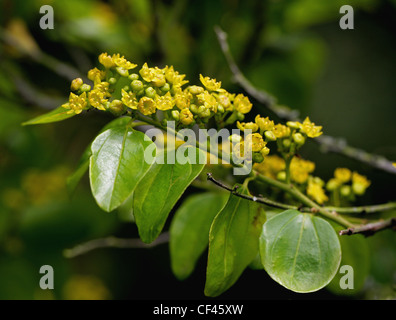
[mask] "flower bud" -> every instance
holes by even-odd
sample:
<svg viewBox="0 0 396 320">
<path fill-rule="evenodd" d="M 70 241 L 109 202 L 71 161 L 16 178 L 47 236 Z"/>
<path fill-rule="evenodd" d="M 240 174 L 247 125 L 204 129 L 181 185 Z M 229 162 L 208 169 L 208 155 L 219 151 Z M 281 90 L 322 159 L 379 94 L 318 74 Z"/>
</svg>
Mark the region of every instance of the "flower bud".
<svg viewBox="0 0 396 320">
<path fill-rule="evenodd" d="M 285 181 L 286 179 L 286 172 L 284 171 L 280 171 L 277 175 L 277 179 L 281 181 Z"/>
<path fill-rule="evenodd" d="M 91 86 L 87 84 L 82 84 L 80 88 L 79 88 L 81 92 L 87 92 L 91 90 Z"/>
<path fill-rule="evenodd" d="M 252 161 L 255 163 L 260 163 L 264 160 L 264 156 L 260 153 L 262 152 L 254 152 L 252 155 Z"/>
<path fill-rule="evenodd" d="M 352 191 L 350 186 L 349 185 L 345 185 L 341 187 L 340 189 L 340 193 L 343 197 L 347 197 L 351 194 L 351 190 Z"/>
<path fill-rule="evenodd" d="M 144 87 L 143 82 L 139 80 L 133 80 L 131 83 L 131 87 L 134 92 L 137 92 L 143 89 Z"/>
<path fill-rule="evenodd" d="M 124 77 L 128 77 L 129 75 L 129 73 L 127 69 L 123 67 L 117 67 L 116 70 L 118 73 L 119 74 Z"/>
<path fill-rule="evenodd" d="M 198 105 L 192 104 L 191 104 L 189 108 L 191 112 L 195 113 L 193 114 L 198 114 L 199 110 L 200 109 L 196 106 Z"/>
<path fill-rule="evenodd" d="M 132 81 L 137 80 L 139 79 L 139 75 L 135 73 L 133 73 L 129 75 L 128 78 L 128 79 Z"/>
<path fill-rule="evenodd" d="M 272 131 L 268 130 L 270 131 L 265 131 L 264 135 L 266 139 L 266 141 L 276 141 L 276 139 L 277 139 L 275 135 Z"/>
<path fill-rule="evenodd" d="M 117 79 L 113 77 L 109 78 L 108 82 L 112 85 L 114 85 L 117 81 Z"/>
<path fill-rule="evenodd" d="M 303 135 L 301 133 L 297 132 L 298 133 L 294 133 L 293 136 L 292 135 L 294 142 L 298 145 L 296 146 L 301 146 L 305 143 L 305 139 Z"/>
<path fill-rule="evenodd" d="M 163 93 L 165 93 L 169 91 L 170 90 L 170 86 L 169 83 L 165 83 L 160 89 Z"/>
<path fill-rule="evenodd" d="M 71 83 L 71 87 L 70 87 L 72 91 L 77 91 L 83 84 L 83 80 L 81 78 L 78 78 L 74 79 Z"/>
<path fill-rule="evenodd" d="M 262 156 L 264 157 L 268 155 L 270 151 L 271 150 L 267 147 L 263 147 L 260 152 L 261 152 Z"/>
<path fill-rule="evenodd" d="M 190 86 L 188 89 L 191 93 L 196 95 L 201 93 L 204 92 L 204 88 L 199 86 L 193 85 L 194 86 Z"/>
<path fill-rule="evenodd" d="M 233 143 L 237 143 L 242 141 L 242 137 L 241 136 L 236 134 L 231 134 L 233 135 L 230 135 L 228 139 L 229 139 L 229 141 Z"/>
<path fill-rule="evenodd" d="M 289 148 L 291 144 L 291 143 L 290 139 L 284 139 L 282 143 L 284 144 L 282 145 L 286 148 Z"/>
<path fill-rule="evenodd" d="M 293 129 L 299 129 L 300 127 L 299 123 L 294 121 L 288 121 L 286 124 L 287 126 Z"/>
<path fill-rule="evenodd" d="M 224 111 L 225 111 L 223 106 L 220 104 L 218 104 L 217 109 L 218 112 L 220 113 L 224 113 Z"/>
<path fill-rule="evenodd" d="M 121 102 L 123 101 L 119 100 L 116 99 L 112 101 L 109 106 L 109 111 L 112 113 L 117 116 L 121 115 L 126 112 L 126 106 Z"/>
<path fill-rule="evenodd" d="M 179 121 L 180 120 L 180 116 L 179 111 L 175 110 L 174 110 L 170 113 L 172 114 L 172 118 L 176 121 Z"/>
<path fill-rule="evenodd" d="M 243 121 L 245 117 L 246 116 L 242 113 L 238 111 L 237 114 L 237 118 L 239 121 Z"/>
<path fill-rule="evenodd" d="M 147 97 L 154 99 L 156 95 L 156 93 L 155 89 L 151 87 L 148 87 L 145 89 L 145 93 Z"/>
</svg>

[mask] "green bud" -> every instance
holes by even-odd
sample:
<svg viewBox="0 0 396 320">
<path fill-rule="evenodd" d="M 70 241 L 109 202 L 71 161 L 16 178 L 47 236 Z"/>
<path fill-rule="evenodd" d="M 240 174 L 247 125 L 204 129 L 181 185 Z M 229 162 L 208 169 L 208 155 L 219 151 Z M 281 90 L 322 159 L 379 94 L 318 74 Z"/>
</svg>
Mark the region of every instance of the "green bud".
<svg viewBox="0 0 396 320">
<path fill-rule="evenodd" d="M 123 114 L 126 112 L 127 108 L 122 102 L 122 101 L 116 99 L 112 101 L 109 106 L 109 111 L 115 115 L 118 116 Z"/>
<path fill-rule="evenodd" d="M 128 79 L 132 81 L 137 80 L 139 79 L 139 75 L 135 73 L 133 73 L 129 75 L 128 78 Z"/>
<path fill-rule="evenodd" d="M 133 80 L 131 83 L 131 87 L 134 92 L 137 92 L 143 89 L 144 89 L 144 85 L 142 81 L 138 80 Z"/>
<path fill-rule="evenodd" d="M 109 78 L 108 82 L 112 85 L 114 85 L 117 81 L 117 79 L 113 77 Z"/>
<path fill-rule="evenodd" d="M 284 144 L 282 145 L 286 148 L 289 148 L 291 144 L 291 143 L 290 139 L 284 139 L 282 143 Z"/>
<path fill-rule="evenodd" d="M 128 77 L 129 75 L 129 74 L 128 70 L 122 67 L 117 67 L 116 70 L 118 73 L 119 74 L 124 77 Z"/>
<path fill-rule="evenodd" d="M 172 114 L 172 118 L 176 121 L 179 121 L 180 117 L 180 115 L 179 111 L 175 110 L 174 110 L 170 113 Z"/>
<path fill-rule="evenodd" d="M 123 90 L 128 91 L 130 90 L 130 87 L 127 85 L 123 87 Z"/>
<path fill-rule="evenodd" d="M 219 104 L 218 103 L 217 110 L 219 113 L 224 113 L 224 111 L 225 111 L 223 106 Z"/>
<path fill-rule="evenodd" d="M 255 163 L 260 163 L 264 160 L 264 156 L 259 152 L 254 152 L 252 155 L 252 161 Z"/>
<path fill-rule="evenodd" d="M 204 118 L 206 118 L 210 116 L 211 115 L 211 111 L 210 110 L 205 108 L 203 111 L 198 113 L 199 117 Z"/>
<path fill-rule="evenodd" d="M 277 179 L 281 181 L 285 181 L 286 179 L 286 172 L 284 171 L 280 171 L 277 175 Z"/>
<path fill-rule="evenodd" d="M 337 189 L 339 186 L 339 182 L 335 179 L 331 179 L 327 182 L 326 187 L 326 189 L 329 191 L 333 191 Z"/>
<path fill-rule="evenodd" d="M 200 109 L 196 106 L 198 105 L 192 104 L 189 106 L 190 111 L 195 114 L 198 114 L 199 110 Z"/>
<path fill-rule="evenodd" d="M 297 122 L 292 121 L 288 121 L 286 124 L 287 126 L 293 129 L 299 129 L 299 126 Z"/>
<path fill-rule="evenodd" d="M 293 139 L 298 146 L 302 146 L 305 142 L 305 138 L 301 133 L 297 132 L 298 133 L 294 133 L 292 137 L 293 137 Z"/>
<path fill-rule="evenodd" d="M 155 89 L 151 87 L 148 87 L 145 89 L 145 93 L 147 97 L 154 99 L 156 95 L 156 93 Z"/>
<path fill-rule="evenodd" d="M 145 94 L 145 90 L 143 89 L 137 92 L 137 96 L 141 96 L 140 97 L 144 95 Z"/>
<path fill-rule="evenodd" d="M 265 131 L 264 135 L 266 139 L 266 141 L 276 141 L 276 139 L 277 139 L 275 135 L 272 131 L 268 130 L 270 131 Z"/>
<path fill-rule="evenodd" d="M 351 190 L 352 191 L 350 186 L 349 185 L 345 185 L 341 187 L 340 190 L 340 194 L 345 197 L 347 197 L 351 194 Z"/>
<path fill-rule="evenodd" d="M 238 111 L 237 114 L 237 118 L 239 121 L 243 121 L 245 119 L 245 115 L 242 113 Z"/>
<path fill-rule="evenodd" d="M 230 135 L 228 139 L 233 143 L 236 143 L 241 142 L 242 138 L 241 136 L 236 134 L 231 134 L 233 135 Z"/>
<path fill-rule="evenodd" d="M 169 83 L 164 83 L 166 84 L 161 87 L 160 88 L 161 91 L 165 93 L 169 91 L 170 90 L 170 86 Z"/>
<path fill-rule="evenodd" d="M 188 87 L 188 89 L 192 94 L 196 95 L 201 93 L 204 92 L 204 88 L 200 86 L 193 85 L 193 86 Z"/>
<path fill-rule="evenodd" d="M 87 84 L 82 84 L 80 88 L 78 89 L 82 92 L 87 92 L 91 90 L 91 86 Z"/>
</svg>

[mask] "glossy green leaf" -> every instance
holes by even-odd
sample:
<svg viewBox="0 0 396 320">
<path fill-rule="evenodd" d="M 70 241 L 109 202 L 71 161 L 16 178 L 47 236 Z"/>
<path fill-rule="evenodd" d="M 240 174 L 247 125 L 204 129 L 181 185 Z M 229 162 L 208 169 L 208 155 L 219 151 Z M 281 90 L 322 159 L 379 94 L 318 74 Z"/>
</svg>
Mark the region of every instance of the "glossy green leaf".
<svg viewBox="0 0 396 320">
<path fill-rule="evenodd" d="M 182 280 L 188 277 L 193 271 L 197 260 L 208 246 L 209 238 L 209 231 L 213 220 L 218 213 L 223 207 L 227 199 L 227 195 L 223 193 L 210 193 L 205 193 L 189 196 L 181 205 L 176 212 L 172 220 L 170 227 L 170 254 L 172 271 L 178 279 Z"/>
<path fill-rule="evenodd" d="M 201 151 L 195 148 L 195 156 L 192 152 L 186 155 L 187 162 L 184 164 L 177 163 L 173 164 L 155 162 L 136 189 L 134 195 L 134 199 L 133 210 L 140 237 L 144 242 L 149 243 L 158 237 L 163 228 L 167 218 L 170 212 L 178 200 L 193 180 L 197 177 L 204 167 L 204 164 L 199 164 L 198 158 Z M 157 157 L 163 157 L 160 153 Z"/>
<path fill-rule="evenodd" d="M 144 138 L 145 136 L 142 132 L 136 131 L 128 127 L 115 127 L 107 130 L 98 136 L 96 138 L 92 144 L 92 155 L 90 159 L 90 177 L 91 189 L 97 203 L 104 210 L 109 212 L 120 206 L 132 193 L 139 182 L 149 169 L 152 163 L 145 159 L 145 149 L 154 143 L 152 141 Z"/>
<path fill-rule="evenodd" d="M 30 125 L 43 124 L 57 122 L 68 119 L 76 115 L 77 114 L 73 113 L 70 114 L 67 112 L 71 111 L 61 106 L 49 112 L 22 123 L 23 126 Z"/>
<path fill-rule="evenodd" d="M 340 264 L 341 258 L 341 249 L 338 237 L 334 229 L 328 222 L 321 218 L 307 213 L 302 213 L 296 210 L 288 210 L 271 218 L 264 224 L 262 233 L 260 239 L 260 253 L 263 265 L 268 274 L 277 282 L 290 290 L 297 292 L 311 292 L 316 291 L 324 287 L 332 280 L 336 273 Z"/>
<path fill-rule="evenodd" d="M 355 235 L 353 236 L 341 236 L 340 240 L 342 252 L 342 257 L 340 267 L 345 266 L 351 266 L 354 274 L 341 273 L 339 269 L 336 275 L 326 288 L 332 292 L 339 295 L 355 295 L 362 290 L 370 270 L 371 263 L 369 245 L 368 247 L 367 240 L 361 235 Z M 340 285 L 340 280 L 343 284 L 347 279 L 348 285 L 354 286 L 351 288 L 343 289 Z M 341 279 L 346 276 L 348 278 Z M 351 275 L 352 279 L 348 279 Z"/>
<path fill-rule="evenodd" d="M 93 143 L 90 144 L 85 150 L 78 163 L 77 168 L 74 173 L 69 176 L 67 180 L 67 187 L 69 195 L 73 194 L 78 185 L 78 184 L 84 175 L 88 170 L 89 166 L 90 158 L 92 154 L 91 148 Z M 120 127 L 125 127 L 131 121 L 131 117 L 121 117 L 113 120 L 103 127 L 99 133 L 100 134 L 107 130 L 111 128 Z"/>
<path fill-rule="evenodd" d="M 257 203 L 231 194 L 226 204 L 216 217 L 210 229 L 209 244 L 209 249 L 206 278 L 205 291 L 205 295 L 214 297 L 219 295 L 231 287 L 237 280 L 248 265 L 253 261 L 257 254 L 259 243 L 259 238 L 265 218 L 265 213 L 261 206 Z"/>
</svg>

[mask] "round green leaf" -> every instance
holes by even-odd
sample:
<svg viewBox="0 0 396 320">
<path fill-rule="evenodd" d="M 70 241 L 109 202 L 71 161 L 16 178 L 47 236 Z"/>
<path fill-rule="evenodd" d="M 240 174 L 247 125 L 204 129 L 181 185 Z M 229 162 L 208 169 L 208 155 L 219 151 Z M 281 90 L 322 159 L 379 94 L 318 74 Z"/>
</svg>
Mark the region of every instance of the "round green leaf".
<svg viewBox="0 0 396 320">
<path fill-rule="evenodd" d="M 145 149 L 154 143 L 151 140 L 143 138 L 146 136 L 142 132 L 136 131 L 127 126 L 125 127 L 117 127 L 109 129 L 97 136 L 92 145 L 92 155 L 90 159 L 90 177 L 91 189 L 97 203 L 104 210 L 109 212 L 120 206 L 132 193 L 138 183 L 150 168 L 151 164 L 145 158 Z"/>
<path fill-rule="evenodd" d="M 292 291 L 305 293 L 317 291 L 325 286 L 332 280 L 336 273 L 340 264 L 341 258 L 341 249 L 339 240 L 335 231 L 329 223 L 323 219 L 307 213 L 302 213 L 296 210 L 288 210 L 271 218 L 264 224 L 260 240 L 260 253 L 263 265 L 268 274 L 278 283 Z"/>
</svg>

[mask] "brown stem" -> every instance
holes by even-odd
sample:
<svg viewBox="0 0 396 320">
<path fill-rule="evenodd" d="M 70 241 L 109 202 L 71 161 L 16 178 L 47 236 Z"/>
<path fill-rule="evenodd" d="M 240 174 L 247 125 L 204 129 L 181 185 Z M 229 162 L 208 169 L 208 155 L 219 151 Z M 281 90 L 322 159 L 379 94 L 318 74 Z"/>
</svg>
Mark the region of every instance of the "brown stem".
<svg viewBox="0 0 396 320">
<path fill-rule="evenodd" d="M 342 230 L 338 233 L 341 235 L 345 235 L 362 234 L 367 237 L 372 235 L 379 231 L 387 229 L 391 229 L 396 231 L 396 218 L 394 217 L 387 220 L 371 223 L 360 226 L 349 228 L 345 230 Z"/>
</svg>

